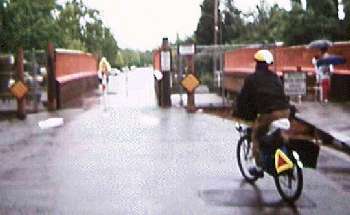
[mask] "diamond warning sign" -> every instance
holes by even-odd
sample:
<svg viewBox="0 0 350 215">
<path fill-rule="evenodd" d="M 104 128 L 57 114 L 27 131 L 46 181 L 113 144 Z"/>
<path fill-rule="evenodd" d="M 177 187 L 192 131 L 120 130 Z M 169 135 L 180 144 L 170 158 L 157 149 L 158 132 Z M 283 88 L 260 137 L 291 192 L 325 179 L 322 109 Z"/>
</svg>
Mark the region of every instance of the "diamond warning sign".
<svg viewBox="0 0 350 215">
<path fill-rule="evenodd" d="M 193 93 L 194 89 L 198 87 L 200 83 L 198 79 L 192 74 L 187 75 L 181 82 L 181 85 L 185 88 L 188 93 Z"/>
<path fill-rule="evenodd" d="M 10 91 L 17 99 L 22 99 L 28 92 L 28 87 L 20 81 L 17 82 L 13 85 L 11 86 Z"/>
<path fill-rule="evenodd" d="M 287 156 L 284 152 L 279 149 L 277 149 L 275 155 L 275 167 L 278 174 L 282 172 L 290 169 L 293 168 L 293 163 Z"/>
</svg>

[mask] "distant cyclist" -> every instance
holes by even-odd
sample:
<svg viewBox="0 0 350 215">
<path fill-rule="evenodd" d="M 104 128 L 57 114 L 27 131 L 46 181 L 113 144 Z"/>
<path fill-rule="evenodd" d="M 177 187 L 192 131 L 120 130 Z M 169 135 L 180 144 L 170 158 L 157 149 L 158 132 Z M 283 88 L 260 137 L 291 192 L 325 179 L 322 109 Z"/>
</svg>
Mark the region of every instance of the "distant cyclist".
<svg viewBox="0 0 350 215">
<path fill-rule="evenodd" d="M 107 60 L 103 57 L 100 62 L 99 65 L 98 76 L 99 82 L 103 92 L 106 92 L 108 87 L 109 79 L 109 74 L 111 70 L 111 67 Z"/>
<path fill-rule="evenodd" d="M 254 58 L 256 62 L 255 72 L 247 77 L 237 99 L 237 108 L 238 116 L 246 120 L 254 121 L 253 126 L 252 138 L 253 146 L 253 154 L 257 166 L 249 169 L 250 174 L 260 177 L 263 177 L 262 162 L 260 156 L 260 149 L 259 138 L 266 134 L 272 121 L 282 118 L 288 118 L 290 114 L 290 106 L 287 98 L 284 92 L 284 88 L 280 79 L 277 75 L 269 69 L 269 65 L 273 64 L 273 56 L 271 52 L 267 50 L 260 50 L 255 53 Z"/>
</svg>

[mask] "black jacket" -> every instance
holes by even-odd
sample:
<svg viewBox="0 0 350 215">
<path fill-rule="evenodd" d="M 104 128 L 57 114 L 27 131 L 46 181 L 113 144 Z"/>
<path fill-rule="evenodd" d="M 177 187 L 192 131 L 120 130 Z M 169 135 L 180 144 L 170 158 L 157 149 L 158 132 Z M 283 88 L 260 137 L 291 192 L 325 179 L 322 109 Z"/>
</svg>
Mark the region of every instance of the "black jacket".
<svg viewBox="0 0 350 215">
<path fill-rule="evenodd" d="M 269 70 L 267 65 L 263 64 L 257 63 L 256 72 L 248 76 L 245 80 L 243 87 L 237 99 L 237 106 L 238 116 L 243 118 L 247 120 L 254 120 L 258 114 L 269 113 L 276 110 L 280 110 L 290 108 L 289 104 L 288 99 L 285 95 L 283 85 L 280 79 L 276 74 Z"/>
</svg>

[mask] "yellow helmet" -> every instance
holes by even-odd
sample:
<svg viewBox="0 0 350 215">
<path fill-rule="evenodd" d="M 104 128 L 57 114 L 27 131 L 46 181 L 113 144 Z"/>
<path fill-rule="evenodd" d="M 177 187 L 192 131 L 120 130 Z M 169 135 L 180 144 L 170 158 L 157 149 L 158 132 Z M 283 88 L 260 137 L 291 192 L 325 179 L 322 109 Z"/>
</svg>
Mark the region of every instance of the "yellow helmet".
<svg viewBox="0 0 350 215">
<path fill-rule="evenodd" d="M 254 59 L 259 62 L 264 62 L 268 64 L 272 64 L 274 60 L 272 53 L 268 50 L 261 50 L 257 51 L 254 55 Z"/>
</svg>

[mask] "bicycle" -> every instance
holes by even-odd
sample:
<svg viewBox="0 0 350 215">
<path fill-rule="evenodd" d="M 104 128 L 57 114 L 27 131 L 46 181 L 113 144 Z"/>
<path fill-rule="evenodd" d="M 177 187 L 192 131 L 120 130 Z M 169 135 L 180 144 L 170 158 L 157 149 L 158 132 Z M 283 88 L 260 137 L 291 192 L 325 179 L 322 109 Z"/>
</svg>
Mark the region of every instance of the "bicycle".
<svg viewBox="0 0 350 215">
<path fill-rule="evenodd" d="M 264 172 L 270 175 L 274 178 L 275 185 L 279 194 L 285 202 L 293 203 L 300 197 L 303 189 L 303 164 L 298 153 L 286 142 L 281 139 L 281 132 L 290 129 L 284 125 L 280 125 L 281 120 L 277 120 L 273 122 L 268 135 L 266 135 L 260 144 L 262 161 L 263 165 L 262 167 Z M 240 133 L 240 138 L 237 145 L 237 159 L 240 172 L 247 182 L 254 183 L 258 178 L 258 177 L 249 173 L 249 168 L 255 166 L 253 153 L 252 152 L 252 142 L 251 138 L 252 130 L 250 126 L 238 123 L 235 129 Z M 287 119 L 282 119 L 285 123 Z"/>
</svg>

